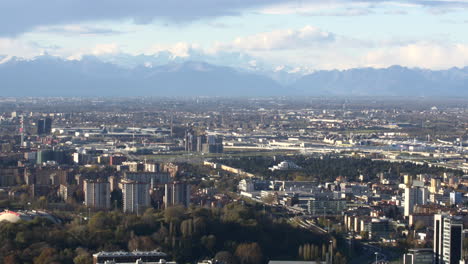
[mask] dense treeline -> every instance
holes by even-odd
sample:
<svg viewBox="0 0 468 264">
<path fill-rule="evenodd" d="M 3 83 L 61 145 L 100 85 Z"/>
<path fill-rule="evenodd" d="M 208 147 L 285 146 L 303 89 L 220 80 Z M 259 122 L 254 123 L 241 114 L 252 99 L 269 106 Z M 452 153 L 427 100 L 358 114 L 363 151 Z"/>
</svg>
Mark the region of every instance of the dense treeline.
<svg viewBox="0 0 468 264">
<path fill-rule="evenodd" d="M 349 180 L 355 180 L 361 175 L 370 178 L 375 177 L 377 173 L 384 172 L 407 174 L 415 175 L 428 173 L 426 174 L 440 175 L 444 172 L 449 171 L 461 176 L 462 171 L 454 171 L 436 167 L 430 167 L 426 165 L 417 165 L 409 162 L 399 163 L 384 161 L 373 160 L 366 158 L 350 158 L 327 155 L 319 157 L 298 155 L 294 156 L 277 156 L 276 158 L 270 157 L 245 157 L 229 159 L 215 160 L 218 162 L 234 167 L 243 169 L 249 172 L 274 179 L 291 180 L 314 180 L 327 181 L 336 179 L 336 177 L 341 176 L 345 177 Z M 292 161 L 303 168 L 301 170 L 293 171 L 269 171 L 268 168 L 284 160 Z"/>
<path fill-rule="evenodd" d="M 297 260 L 304 259 L 303 246 L 308 245 L 322 249 L 322 245 L 327 239 L 320 235 L 294 227 L 282 219 L 274 219 L 255 206 L 232 203 L 220 209 L 170 207 L 164 211 L 147 210 L 142 216 L 128 215 L 116 211 L 96 213 L 88 220 L 71 215 L 64 224 L 54 224 L 44 219 L 36 219 L 30 222 L 8 223 L 0 222 L 0 262 L 6 263 L 91 263 L 93 253 L 103 250 L 107 251 L 122 250 L 150 250 L 159 249 L 168 254 L 179 263 L 183 263 L 216 257 L 224 260 L 229 264 L 248 264 L 263 263 L 271 259 L 282 260 L 286 259 Z M 307 259 L 322 256 L 307 253 Z"/>
</svg>

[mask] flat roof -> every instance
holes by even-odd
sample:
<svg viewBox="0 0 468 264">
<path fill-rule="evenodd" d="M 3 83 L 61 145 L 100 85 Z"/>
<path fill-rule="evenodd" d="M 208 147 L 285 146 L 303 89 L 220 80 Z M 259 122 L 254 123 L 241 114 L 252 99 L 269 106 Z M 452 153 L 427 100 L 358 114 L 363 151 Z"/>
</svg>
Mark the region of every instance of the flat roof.
<svg viewBox="0 0 468 264">
<path fill-rule="evenodd" d="M 94 257 L 136 257 L 149 256 L 162 257 L 166 257 L 167 255 L 166 253 L 156 250 L 152 251 L 138 251 L 128 252 L 124 251 L 106 252 L 104 251 L 93 254 Z"/>
</svg>

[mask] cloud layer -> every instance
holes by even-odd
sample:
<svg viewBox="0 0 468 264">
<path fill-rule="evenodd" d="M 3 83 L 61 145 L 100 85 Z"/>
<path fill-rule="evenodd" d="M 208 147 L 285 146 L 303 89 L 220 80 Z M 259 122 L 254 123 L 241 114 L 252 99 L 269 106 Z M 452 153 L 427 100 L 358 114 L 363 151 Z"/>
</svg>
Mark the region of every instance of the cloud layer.
<svg viewBox="0 0 468 264">
<path fill-rule="evenodd" d="M 328 43 L 335 41 L 336 37 L 334 34 L 320 30 L 319 28 L 308 25 L 300 29 L 291 29 L 277 30 L 244 37 L 237 37 L 232 43 L 226 44 L 222 44 L 217 48 L 224 49 L 257 50 L 276 50 L 295 49 L 315 46 Z"/>
<path fill-rule="evenodd" d="M 0 2 L 0 35 L 15 35 L 21 33 L 30 31 L 39 26 L 55 25 L 75 23 L 90 21 L 117 20 L 119 21 L 129 19 L 138 24 L 143 24 L 148 23 L 156 19 L 160 19 L 181 22 L 185 22 L 205 18 L 239 15 L 241 11 L 246 9 L 273 4 L 281 2 L 281 0 L 254 0 L 250 1 L 228 0 L 199 0 L 195 1 L 177 0 L 168 1 L 164 0 L 101 0 L 97 1 L 91 0 L 6 0 Z"/>
<path fill-rule="evenodd" d="M 241 35 L 222 42 L 216 41 L 216 36 L 203 46 L 191 41 L 181 41 L 171 44 L 165 44 L 155 43 L 137 52 L 127 53 L 126 44 L 110 38 L 84 46 L 74 47 L 61 47 L 48 42 L 41 41 L 37 42 L 22 38 L 12 38 L 0 37 L 0 48 L 1 62 L 12 56 L 31 58 L 45 52 L 57 56 L 70 59 L 81 59 L 84 55 L 103 56 L 110 62 L 128 61 L 133 66 L 142 64 L 155 65 L 172 61 L 190 60 L 203 61 L 215 64 L 250 69 L 274 69 L 279 67 L 311 69 L 346 69 L 360 67 L 375 67 L 380 68 L 396 65 L 434 69 L 444 69 L 452 67 L 463 67 L 468 66 L 468 44 L 461 42 L 453 42 L 449 40 L 413 39 L 401 39 L 397 36 L 382 40 L 376 39 L 372 40 L 360 39 L 331 32 L 313 25 L 306 25 L 301 27 L 279 29 L 248 35 Z M 36 28 L 38 32 L 69 35 L 71 37 L 100 35 L 104 34 L 117 35 L 121 33 L 104 27 L 74 24 L 66 24 L 51 26 L 41 26 Z M 133 58 L 141 53 L 148 57 Z M 448 4 L 456 4 L 451 1 L 444 1 Z"/>
<path fill-rule="evenodd" d="M 22 33 L 31 31 L 40 26 L 46 26 L 86 22 L 91 21 L 114 21 L 131 20 L 135 23 L 148 23 L 157 19 L 182 23 L 200 19 L 227 16 L 237 16 L 246 11 L 262 10 L 266 13 L 277 14 L 289 13 L 317 15 L 353 15 L 364 15 L 371 14 L 374 7 L 381 5 L 391 5 L 424 7 L 430 9 L 433 13 L 444 12 L 451 10 L 468 8 L 468 1 L 464 0 L 323 0 L 251 0 L 247 1 L 231 0 L 198 0 L 194 1 L 178 0 L 98 0 L 5 0 L 0 2 L 0 36 L 12 36 Z"/>
</svg>

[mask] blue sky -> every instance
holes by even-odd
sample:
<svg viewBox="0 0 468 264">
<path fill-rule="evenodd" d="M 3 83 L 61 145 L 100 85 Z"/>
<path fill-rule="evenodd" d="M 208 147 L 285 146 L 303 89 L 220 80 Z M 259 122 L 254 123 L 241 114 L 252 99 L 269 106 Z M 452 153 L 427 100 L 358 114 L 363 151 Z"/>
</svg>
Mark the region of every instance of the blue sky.
<svg viewBox="0 0 468 264">
<path fill-rule="evenodd" d="M 345 69 L 357 67 L 386 67 L 397 64 L 405 66 L 438 69 L 468 66 L 468 0 L 372 0 L 248 0 L 98 0 L 1 0 L 0 8 L 0 55 L 30 58 L 45 53 L 69 59 L 81 59 L 84 55 L 107 56 L 126 54 L 134 55 L 141 54 L 151 55 L 167 51 L 174 57 L 189 57 L 195 53 L 217 58 L 220 63 L 232 56 L 245 55 L 246 63 L 268 65 L 273 68 L 287 66 L 291 68 L 315 69 Z"/>
</svg>

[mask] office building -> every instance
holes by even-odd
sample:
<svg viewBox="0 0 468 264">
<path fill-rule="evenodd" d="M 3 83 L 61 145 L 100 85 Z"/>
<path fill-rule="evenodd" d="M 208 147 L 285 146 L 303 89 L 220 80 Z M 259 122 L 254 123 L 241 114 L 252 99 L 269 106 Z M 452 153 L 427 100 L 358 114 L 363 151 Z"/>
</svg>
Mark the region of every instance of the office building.
<svg viewBox="0 0 468 264">
<path fill-rule="evenodd" d="M 449 194 L 450 204 L 451 205 L 456 205 L 461 203 L 462 201 L 462 193 L 458 192 L 452 192 Z"/>
<path fill-rule="evenodd" d="M 461 217 L 447 215 L 443 214 L 436 214 L 434 217 L 434 264 L 459 264 L 462 254 L 462 248 L 463 240 L 462 238 L 463 224 Z"/>
<path fill-rule="evenodd" d="M 40 135 L 46 135 L 51 133 L 52 129 L 52 119 L 50 118 L 44 118 L 46 119 L 41 119 L 37 121 L 37 134 Z"/>
<path fill-rule="evenodd" d="M 346 207 L 346 200 L 342 199 L 331 199 L 324 197 L 316 197 L 309 200 L 308 199 L 307 205 L 308 213 L 313 216 L 331 216 L 340 215 Z"/>
<path fill-rule="evenodd" d="M 109 182 L 104 181 L 92 180 L 84 180 L 83 185 L 85 200 L 84 202 L 86 206 L 98 209 L 110 209 L 110 186 Z"/>
<path fill-rule="evenodd" d="M 419 249 L 409 249 L 407 254 L 404 254 L 403 259 L 403 264 L 433 264 L 434 254 L 433 250 L 429 248 L 423 248 Z"/>
<path fill-rule="evenodd" d="M 149 190 L 150 190 L 150 183 L 144 183 L 128 180 L 123 180 L 122 183 L 123 205 L 123 211 L 127 213 L 134 213 L 139 214 L 143 213 L 146 209 L 150 207 L 150 203 L 151 203 Z"/>
<path fill-rule="evenodd" d="M 388 218 L 382 217 L 384 218 L 374 218 L 369 222 L 368 226 L 369 238 L 375 240 L 384 239 L 388 239 L 391 237 L 391 233 L 395 231 L 394 230 L 391 225 L 390 221 Z"/>
<path fill-rule="evenodd" d="M 164 203 L 166 207 L 166 208 L 171 206 L 178 205 L 182 205 L 186 207 L 190 206 L 190 196 L 191 198 L 190 191 L 190 185 L 186 183 L 178 182 L 173 182 L 175 183 L 165 185 L 165 190 Z"/>
</svg>

